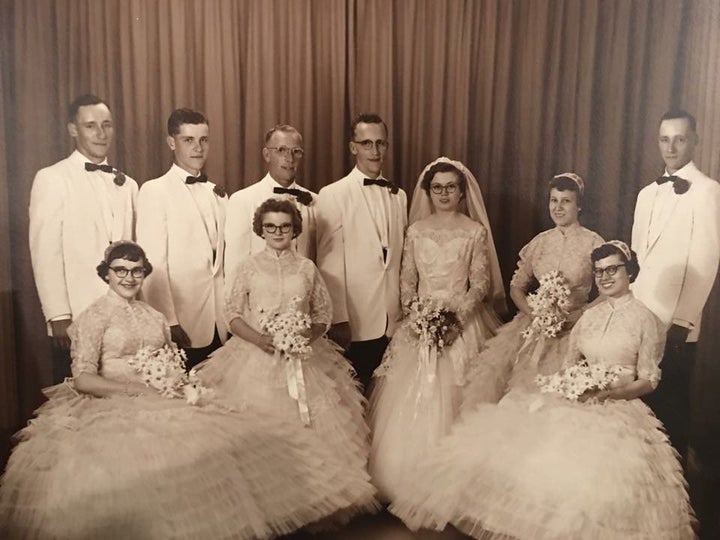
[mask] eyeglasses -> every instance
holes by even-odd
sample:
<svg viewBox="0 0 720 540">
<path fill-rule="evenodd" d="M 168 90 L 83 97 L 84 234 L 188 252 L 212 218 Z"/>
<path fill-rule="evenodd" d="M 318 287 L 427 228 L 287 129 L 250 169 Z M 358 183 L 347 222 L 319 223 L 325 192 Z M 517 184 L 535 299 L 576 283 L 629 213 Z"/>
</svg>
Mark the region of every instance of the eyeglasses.
<svg viewBox="0 0 720 540">
<path fill-rule="evenodd" d="M 301 159 L 304 155 L 304 150 L 299 147 L 295 147 L 291 148 L 286 146 L 280 146 L 278 147 L 265 147 L 271 150 L 274 150 L 280 154 L 285 157 L 291 157 L 295 159 Z"/>
<path fill-rule="evenodd" d="M 610 277 L 614 276 L 617 272 L 620 267 L 625 267 L 625 264 L 619 264 L 615 265 L 610 265 L 603 268 L 596 267 L 593 270 L 594 277 L 598 279 L 602 278 L 603 274 L 607 274 Z"/>
<path fill-rule="evenodd" d="M 293 228 L 292 223 L 284 223 L 280 225 L 269 223 L 263 223 L 262 227 L 264 231 L 269 234 L 274 234 L 278 230 L 283 234 L 290 232 Z"/>
<path fill-rule="evenodd" d="M 386 140 L 379 139 L 375 141 L 367 139 L 360 141 L 352 141 L 356 144 L 360 145 L 364 149 L 368 151 L 373 150 L 376 146 L 379 151 L 386 150 L 390 143 Z"/>
<path fill-rule="evenodd" d="M 454 194 L 459 188 L 458 184 L 454 183 L 451 183 L 446 185 L 436 184 L 431 184 L 430 189 L 434 194 Z"/>
<path fill-rule="evenodd" d="M 138 279 L 144 277 L 146 272 L 144 267 L 141 266 L 130 269 L 121 266 L 109 267 L 115 273 L 118 278 L 122 279 L 128 276 L 129 272 L 132 276 L 132 277 Z"/>
</svg>

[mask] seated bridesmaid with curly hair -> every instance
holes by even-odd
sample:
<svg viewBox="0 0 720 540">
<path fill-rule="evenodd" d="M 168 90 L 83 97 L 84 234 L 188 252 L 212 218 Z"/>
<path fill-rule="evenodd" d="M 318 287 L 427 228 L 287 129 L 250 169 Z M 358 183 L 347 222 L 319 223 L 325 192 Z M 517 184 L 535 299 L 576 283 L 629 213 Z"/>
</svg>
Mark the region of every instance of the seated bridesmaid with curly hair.
<svg viewBox="0 0 720 540">
<path fill-rule="evenodd" d="M 249 409 L 238 413 L 211 397 L 194 407 L 182 399 L 169 399 L 147 384 L 135 366 L 144 351 L 165 350 L 159 358 L 171 365 L 176 354 L 164 316 L 137 298 L 144 280 L 153 269 L 139 245 L 123 240 L 108 246 L 97 273 L 110 285 L 107 294 L 93 303 L 70 327 L 73 379 L 45 390 L 49 399 L 37 412 L 37 416 L 17 436 L 17 443 L 0 483 L 0 530 L 12 538 L 264 538 L 287 533 L 342 510 L 350 497 L 367 486 L 362 478 L 336 474 L 344 464 L 300 426 Z M 181 362 L 178 373 L 185 374 Z"/>
</svg>

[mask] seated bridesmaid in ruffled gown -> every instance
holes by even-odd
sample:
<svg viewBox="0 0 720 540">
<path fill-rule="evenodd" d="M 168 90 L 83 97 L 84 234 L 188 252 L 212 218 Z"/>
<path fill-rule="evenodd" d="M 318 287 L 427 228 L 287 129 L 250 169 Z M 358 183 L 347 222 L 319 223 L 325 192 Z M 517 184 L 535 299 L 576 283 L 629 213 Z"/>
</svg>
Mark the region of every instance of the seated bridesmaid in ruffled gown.
<svg viewBox="0 0 720 540">
<path fill-rule="evenodd" d="M 406 319 L 394 336 L 381 365 L 375 372 L 370 404 L 370 423 L 372 434 L 370 469 L 372 479 L 385 499 L 393 500 L 404 477 L 415 473 L 415 465 L 422 455 L 443 436 L 447 435 L 458 413 L 467 366 L 479 353 L 486 339 L 492 336 L 499 324 L 491 302 L 504 302 L 504 291 L 499 266 L 479 185 L 472 174 L 462 163 L 441 157 L 428 165 L 420 175 L 413 197 L 401 268 L 401 298 Z M 442 350 L 420 341 L 411 328 L 413 317 L 411 303 L 417 298 L 424 302 L 431 299 L 457 316 L 460 328 L 450 331 Z"/>
<path fill-rule="evenodd" d="M 291 240 L 302 231 L 302 217 L 292 201 L 272 198 L 262 203 L 254 214 L 253 231 L 266 239 L 266 249 L 242 261 L 236 270 L 235 278 L 226 293 L 226 316 L 234 336 L 197 368 L 199 378 L 225 400 L 239 408 L 252 407 L 281 417 L 300 426 L 306 426 L 306 431 L 344 463 L 336 474 L 363 478 L 366 483 L 348 495 L 346 511 L 336 519 L 376 508 L 375 492 L 366 470 L 369 441 L 369 432 L 363 417 L 365 401 L 354 378 L 351 366 L 336 350 L 334 344 L 323 337 L 331 321 L 331 305 L 328 291 L 315 265 L 291 248 Z M 299 332 L 309 344 L 309 351 L 292 355 L 280 349 L 294 342 L 292 326 L 299 317 L 309 317 L 309 326 Z M 279 327 L 274 330 L 266 322 L 274 319 Z"/>
<path fill-rule="evenodd" d="M 485 349 L 469 369 L 468 382 L 463 393 L 462 414 L 471 410 L 480 403 L 495 403 L 511 388 L 524 388 L 529 391 L 535 391 L 535 375 L 556 372 L 567 348 L 569 333 L 574 323 L 588 306 L 588 298 L 592 285 L 592 267 L 590 263 L 590 252 L 604 241 L 598 234 L 582 226 L 579 222 L 585 186 L 581 177 L 573 173 L 564 173 L 554 177 L 549 183 L 548 210 L 555 227 L 539 234 L 521 249 L 516 269 L 510 283 L 510 296 L 519 311 L 514 319 L 500 328 L 496 336 L 488 341 Z M 566 309 L 568 313 L 561 329 L 552 338 L 537 331 L 525 337 L 535 318 L 527 299 L 539 282 L 557 271 L 569 290 Z"/>
<path fill-rule="evenodd" d="M 403 493 L 409 494 L 390 508 L 412 528 L 427 527 L 442 529 L 448 522 L 476 538 L 652 540 L 693 538 L 693 518 L 679 462 L 659 422 L 640 398 L 654 389 L 660 377 L 659 365 L 665 341 L 665 328 L 652 312 L 632 296 L 628 286 L 638 273 L 637 259 L 625 243 L 613 240 L 592 251 L 594 279 L 604 301 L 587 310 L 572 330 L 565 368 L 575 370 L 572 382 L 562 394 L 547 385 L 545 393 L 511 390 L 497 405 L 483 404 L 462 418 L 450 435 L 428 455 Z M 612 371 L 609 386 L 574 389 L 579 361 L 603 374 Z"/>
<path fill-rule="evenodd" d="M 365 477 L 343 469 L 343 463 L 299 426 L 251 410 L 236 413 L 219 404 L 190 405 L 183 400 L 163 397 L 145 384 L 130 363 L 140 349 L 171 346 L 169 329 L 164 316 L 136 298 L 146 275 L 152 270 L 141 247 L 125 240 L 111 244 L 97 272 L 111 286 L 107 294 L 96 301 L 71 324 L 73 380 L 46 390 L 49 399 L 37 412 L 37 416 L 20 433 L 0 485 L 0 531 L 12 538 L 67 538 L 78 539 L 265 538 L 287 533 L 345 508 L 358 492 L 369 491 Z"/>
</svg>

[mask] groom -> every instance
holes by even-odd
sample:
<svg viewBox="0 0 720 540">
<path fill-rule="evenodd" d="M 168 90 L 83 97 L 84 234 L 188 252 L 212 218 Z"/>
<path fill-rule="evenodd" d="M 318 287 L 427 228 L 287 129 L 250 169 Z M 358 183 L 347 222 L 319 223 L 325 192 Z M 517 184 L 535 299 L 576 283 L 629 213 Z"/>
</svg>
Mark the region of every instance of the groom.
<svg viewBox="0 0 720 540">
<path fill-rule="evenodd" d="M 328 336 L 345 349 L 362 385 L 367 388 L 373 373 L 380 363 L 389 340 L 401 315 L 399 277 L 404 235 L 407 224 L 407 200 L 405 192 L 382 176 L 382 168 L 388 147 L 388 130 L 383 120 L 377 114 L 359 114 L 351 124 L 349 146 L 357 166 L 346 176 L 320 190 L 317 206 L 317 264 L 329 290 L 333 305 L 333 322 Z"/>
</svg>

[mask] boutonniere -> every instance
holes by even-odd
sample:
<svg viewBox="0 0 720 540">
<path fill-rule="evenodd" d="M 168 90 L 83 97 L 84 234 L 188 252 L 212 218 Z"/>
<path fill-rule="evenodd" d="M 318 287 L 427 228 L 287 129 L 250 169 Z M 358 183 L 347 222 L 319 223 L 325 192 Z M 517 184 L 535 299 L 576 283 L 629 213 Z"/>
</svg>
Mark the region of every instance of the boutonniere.
<svg viewBox="0 0 720 540">
<path fill-rule="evenodd" d="M 221 186 L 217 184 L 215 184 L 213 190 L 213 191 L 218 197 L 223 198 L 227 195 L 225 189 Z"/>
<path fill-rule="evenodd" d="M 113 182 L 118 186 L 123 186 L 126 180 L 126 178 L 123 172 L 117 169 L 114 169 L 114 175 Z"/>
<path fill-rule="evenodd" d="M 690 187 L 690 182 L 685 179 L 678 177 L 673 184 L 673 188 L 676 194 L 681 195 L 687 192 Z"/>
</svg>

